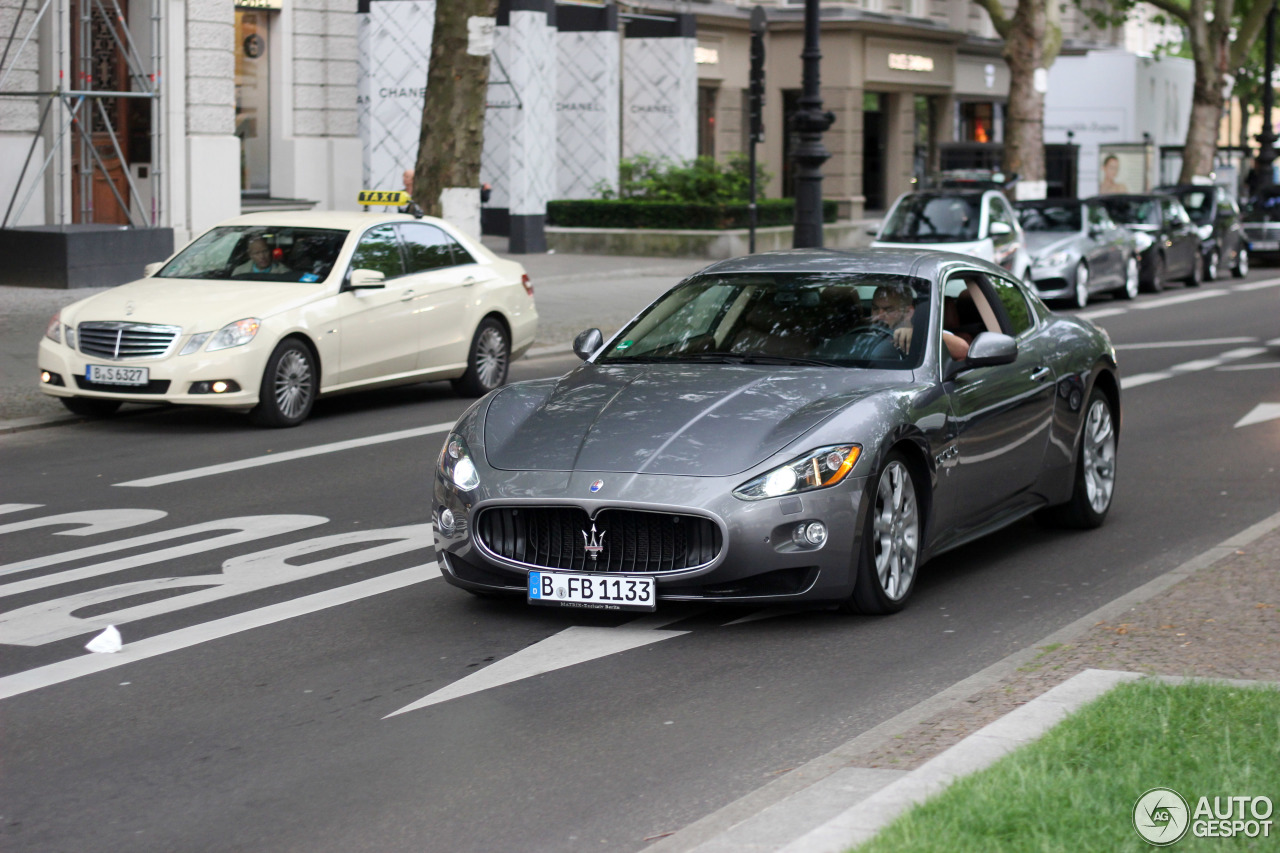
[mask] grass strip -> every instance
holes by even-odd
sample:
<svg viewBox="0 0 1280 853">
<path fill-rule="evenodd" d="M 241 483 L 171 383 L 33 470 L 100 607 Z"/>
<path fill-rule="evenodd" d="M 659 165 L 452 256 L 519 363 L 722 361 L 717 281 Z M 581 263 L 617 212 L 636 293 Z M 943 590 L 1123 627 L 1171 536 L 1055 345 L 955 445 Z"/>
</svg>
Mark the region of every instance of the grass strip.
<svg viewBox="0 0 1280 853">
<path fill-rule="evenodd" d="M 1133 825 L 1133 810 L 1140 796 L 1154 787 L 1170 787 L 1187 801 L 1190 830 L 1169 849 L 1180 851 L 1280 850 L 1280 690 L 1199 682 L 1170 685 L 1152 678 L 1120 685 L 1063 720 L 1038 740 L 1009 754 L 982 771 L 956 781 L 946 791 L 903 814 L 856 853 L 929 853 L 995 853 L 999 851 L 1145 851 L 1155 849 L 1139 836 Z M 1275 808 L 1268 837 L 1195 837 L 1195 815 L 1201 797 L 1208 797 L 1207 807 L 1236 808 L 1226 797 L 1268 797 Z M 1254 818 L 1244 804 L 1245 819 Z"/>
</svg>

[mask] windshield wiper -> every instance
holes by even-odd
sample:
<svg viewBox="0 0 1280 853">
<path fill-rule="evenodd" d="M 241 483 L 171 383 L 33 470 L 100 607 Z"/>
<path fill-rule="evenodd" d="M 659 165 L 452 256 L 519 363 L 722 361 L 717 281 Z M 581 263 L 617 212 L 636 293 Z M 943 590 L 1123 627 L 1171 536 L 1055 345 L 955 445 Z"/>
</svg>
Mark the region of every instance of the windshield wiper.
<svg viewBox="0 0 1280 853">
<path fill-rule="evenodd" d="M 713 352 L 705 353 L 689 354 L 669 357 L 671 361 L 689 361 L 707 363 L 746 364 L 771 364 L 794 365 L 832 366 L 841 366 L 834 362 L 812 358 L 793 356 L 779 356 L 762 353 L 747 353 Z"/>
</svg>

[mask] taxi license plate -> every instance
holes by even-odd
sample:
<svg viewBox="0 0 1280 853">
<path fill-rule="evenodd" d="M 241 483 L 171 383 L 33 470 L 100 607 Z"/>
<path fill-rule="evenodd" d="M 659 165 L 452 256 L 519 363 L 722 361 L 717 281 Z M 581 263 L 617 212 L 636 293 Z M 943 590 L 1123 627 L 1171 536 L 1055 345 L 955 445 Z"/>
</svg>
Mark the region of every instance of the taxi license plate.
<svg viewBox="0 0 1280 853">
<path fill-rule="evenodd" d="M 655 611 L 656 607 L 656 583 L 653 577 L 540 571 L 531 571 L 528 576 L 528 603 L 594 609 Z"/>
<path fill-rule="evenodd" d="M 149 368 L 143 368 L 97 365 L 90 364 L 86 369 L 86 381 L 93 383 L 142 386 L 149 384 Z"/>
<path fill-rule="evenodd" d="M 1280 249 L 1280 241 L 1253 241 L 1250 245 L 1251 249 L 1255 251 L 1275 251 Z"/>
</svg>

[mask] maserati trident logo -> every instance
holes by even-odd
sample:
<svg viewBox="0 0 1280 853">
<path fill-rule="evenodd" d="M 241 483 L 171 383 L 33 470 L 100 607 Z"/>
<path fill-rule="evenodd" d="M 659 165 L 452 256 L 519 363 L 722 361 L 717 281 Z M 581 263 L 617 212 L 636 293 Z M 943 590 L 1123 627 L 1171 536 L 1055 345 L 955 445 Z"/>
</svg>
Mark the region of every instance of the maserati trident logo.
<svg viewBox="0 0 1280 853">
<path fill-rule="evenodd" d="M 593 522 L 590 534 L 585 531 L 581 531 L 584 538 L 584 550 L 588 556 L 593 562 L 597 560 L 599 555 L 603 550 L 603 540 L 607 531 L 598 533 Z"/>
<path fill-rule="evenodd" d="M 604 482 L 602 479 L 598 479 L 592 483 L 589 488 L 592 493 L 598 492 L 604 486 Z"/>
</svg>

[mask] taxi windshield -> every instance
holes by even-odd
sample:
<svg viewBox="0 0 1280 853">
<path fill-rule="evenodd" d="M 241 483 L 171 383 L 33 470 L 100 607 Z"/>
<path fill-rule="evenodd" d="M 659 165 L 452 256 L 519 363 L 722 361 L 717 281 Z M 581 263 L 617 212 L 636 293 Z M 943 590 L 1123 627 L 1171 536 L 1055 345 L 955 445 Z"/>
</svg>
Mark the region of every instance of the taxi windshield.
<svg viewBox="0 0 1280 853">
<path fill-rule="evenodd" d="M 288 226 L 238 225 L 217 227 L 198 237 L 155 275 L 160 278 L 266 281 L 315 283 L 327 279 L 349 232 L 343 230 L 309 228 Z"/>
<path fill-rule="evenodd" d="M 904 197 L 895 207 L 878 239 L 887 242 L 935 243 L 940 242 L 969 242 L 978 240 L 981 197 L 981 193 L 947 194 L 918 193 Z"/>
<path fill-rule="evenodd" d="M 930 283 L 915 277 L 869 273 L 741 273 L 698 276 L 679 285 L 647 309 L 601 357 L 601 363 L 650 362 L 687 362 L 780 365 L 810 365 L 888 369 L 913 369 L 921 363 L 927 334 L 916 330 L 929 328 Z"/>
</svg>

